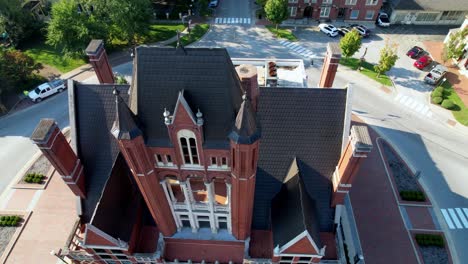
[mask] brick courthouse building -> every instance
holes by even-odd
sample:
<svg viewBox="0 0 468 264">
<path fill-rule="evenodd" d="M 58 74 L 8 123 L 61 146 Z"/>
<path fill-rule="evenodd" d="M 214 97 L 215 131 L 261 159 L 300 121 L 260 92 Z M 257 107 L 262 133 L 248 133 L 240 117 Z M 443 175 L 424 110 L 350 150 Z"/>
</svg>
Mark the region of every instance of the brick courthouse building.
<svg viewBox="0 0 468 264">
<path fill-rule="evenodd" d="M 31 137 L 49 159 L 77 197 L 80 219 L 69 240 L 59 254 L 80 263 L 239 263 L 245 262 L 318 263 L 322 260 L 336 260 L 335 230 L 340 218 L 340 208 L 361 160 L 372 147 L 365 127 L 350 127 L 350 89 L 330 89 L 340 55 L 336 44 L 329 45 L 320 83 L 323 89 L 303 88 L 258 87 L 256 67 L 248 65 L 234 67 L 226 49 L 138 47 L 135 52 L 132 85 L 115 85 L 102 41 L 93 40 L 86 49 L 101 84 L 86 84 L 69 81 L 69 101 L 71 132 L 71 143 L 67 141 L 53 120 L 43 118 Z"/>
</svg>

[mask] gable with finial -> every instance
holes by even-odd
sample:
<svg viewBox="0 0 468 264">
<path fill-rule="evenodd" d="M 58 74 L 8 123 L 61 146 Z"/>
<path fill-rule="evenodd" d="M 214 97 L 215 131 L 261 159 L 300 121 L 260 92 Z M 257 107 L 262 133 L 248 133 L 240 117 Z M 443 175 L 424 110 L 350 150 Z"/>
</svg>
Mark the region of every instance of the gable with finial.
<svg viewBox="0 0 468 264">
<path fill-rule="evenodd" d="M 170 121 L 170 124 L 175 125 L 197 125 L 197 120 L 192 110 L 189 105 L 184 96 L 184 90 L 183 90 L 179 92 L 179 93 L 176 105 L 174 111 L 174 113 Z M 198 114 L 199 115 L 202 113 Z"/>
</svg>

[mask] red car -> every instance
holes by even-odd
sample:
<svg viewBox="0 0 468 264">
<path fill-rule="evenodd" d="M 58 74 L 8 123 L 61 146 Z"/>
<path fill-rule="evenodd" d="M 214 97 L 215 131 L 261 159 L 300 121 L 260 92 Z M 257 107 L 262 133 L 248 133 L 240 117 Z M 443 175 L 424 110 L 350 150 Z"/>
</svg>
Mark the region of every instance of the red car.
<svg viewBox="0 0 468 264">
<path fill-rule="evenodd" d="M 425 55 L 419 58 L 419 59 L 415 61 L 413 65 L 417 68 L 421 70 L 432 63 L 432 58 L 427 55 Z"/>
<path fill-rule="evenodd" d="M 408 56 L 413 59 L 414 59 L 420 56 L 424 51 L 423 49 L 417 46 L 415 46 L 409 50 L 406 54 Z"/>
</svg>

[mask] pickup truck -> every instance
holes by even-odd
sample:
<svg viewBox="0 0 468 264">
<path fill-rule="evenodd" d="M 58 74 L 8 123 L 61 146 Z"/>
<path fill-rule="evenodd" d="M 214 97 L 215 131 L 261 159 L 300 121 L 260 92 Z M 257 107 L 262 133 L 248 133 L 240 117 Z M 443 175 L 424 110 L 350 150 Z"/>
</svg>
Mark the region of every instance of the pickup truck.
<svg viewBox="0 0 468 264">
<path fill-rule="evenodd" d="M 438 64 L 440 65 L 435 66 L 424 78 L 424 81 L 429 84 L 436 85 L 445 75 L 447 71 L 447 69 L 445 66 Z"/>
<path fill-rule="evenodd" d="M 45 98 L 56 93 L 59 93 L 66 89 L 66 82 L 63 80 L 59 79 L 44 83 L 40 85 L 33 90 L 29 92 L 28 91 L 28 96 L 32 101 L 36 103 L 41 101 Z"/>
</svg>

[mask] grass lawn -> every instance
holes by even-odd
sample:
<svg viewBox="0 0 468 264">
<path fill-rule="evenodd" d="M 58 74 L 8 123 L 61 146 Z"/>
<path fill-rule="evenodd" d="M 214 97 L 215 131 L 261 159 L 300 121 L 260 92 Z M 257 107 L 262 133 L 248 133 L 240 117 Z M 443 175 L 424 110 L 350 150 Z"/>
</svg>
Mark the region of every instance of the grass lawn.
<svg viewBox="0 0 468 264">
<path fill-rule="evenodd" d="M 392 83 L 390 79 L 387 75 L 381 74 L 379 78 L 377 78 L 377 72 L 374 71 L 373 64 L 367 62 L 363 62 L 361 66 L 364 68 L 359 72 L 362 74 L 384 85 L 388 86 L 392 86 Z M 340 64 L 353 69 L 353 70 L 357 70 L 358 65 L 359 63 L 359 59 L 355 58 L 346 58 L 342 57 L 340 61 Z"/>
<path fill-rule="evenodd" d="M 451 110 L 454 117 L 458 122 L 466 126 L 468 126 L 468 110 L 467 106 L 465 106 L 463 102 L 451 85 L 448 81 L 447 81 L 443 83 L 442 87 L 444 87 L 444 91 L 443 96 L 444 99 L 450 99 L 455 105 L 455 107 Z"/>
<path fill-rule="evenodd" d="M 181 37 L 181 44 L 184 46 L 186 46 L 192 43 L 197 41 L 203 37 L 208 30 L 209 29 L 209 25 L 207 24 L 197 24 L 196 26 L 192 28 L 190 36 L 188 35 Z M 168 45 L 175 47 L 177 44 L 177 42 L 174 42 Z"/>
<path fill-rule="evenodd" d="M 61 73 L 65 73 L 74 69 L 82 65 L 86 64 L 86 61 L 82 58 L 73 58 L 65 57 L 59 48 L 55 48 L 51 46 L 47 45 L 43 43 L 38 43 L 24 50 L 24 54 L 25 53 L 33 58 L 37 62 L 51 66 L 55 68 L 61 72 Z"/>
<path fill-rule="evenodd" d="M 297 41 L 297 39 L 290 29 L 282 28 L 279 27 L 277 31 L 275 26 L 273 26 L 269 25 L 265 27 L 272 33 L 279 38 L 283 38 L 288 40 L 291 41 Z"/>
</svg>

